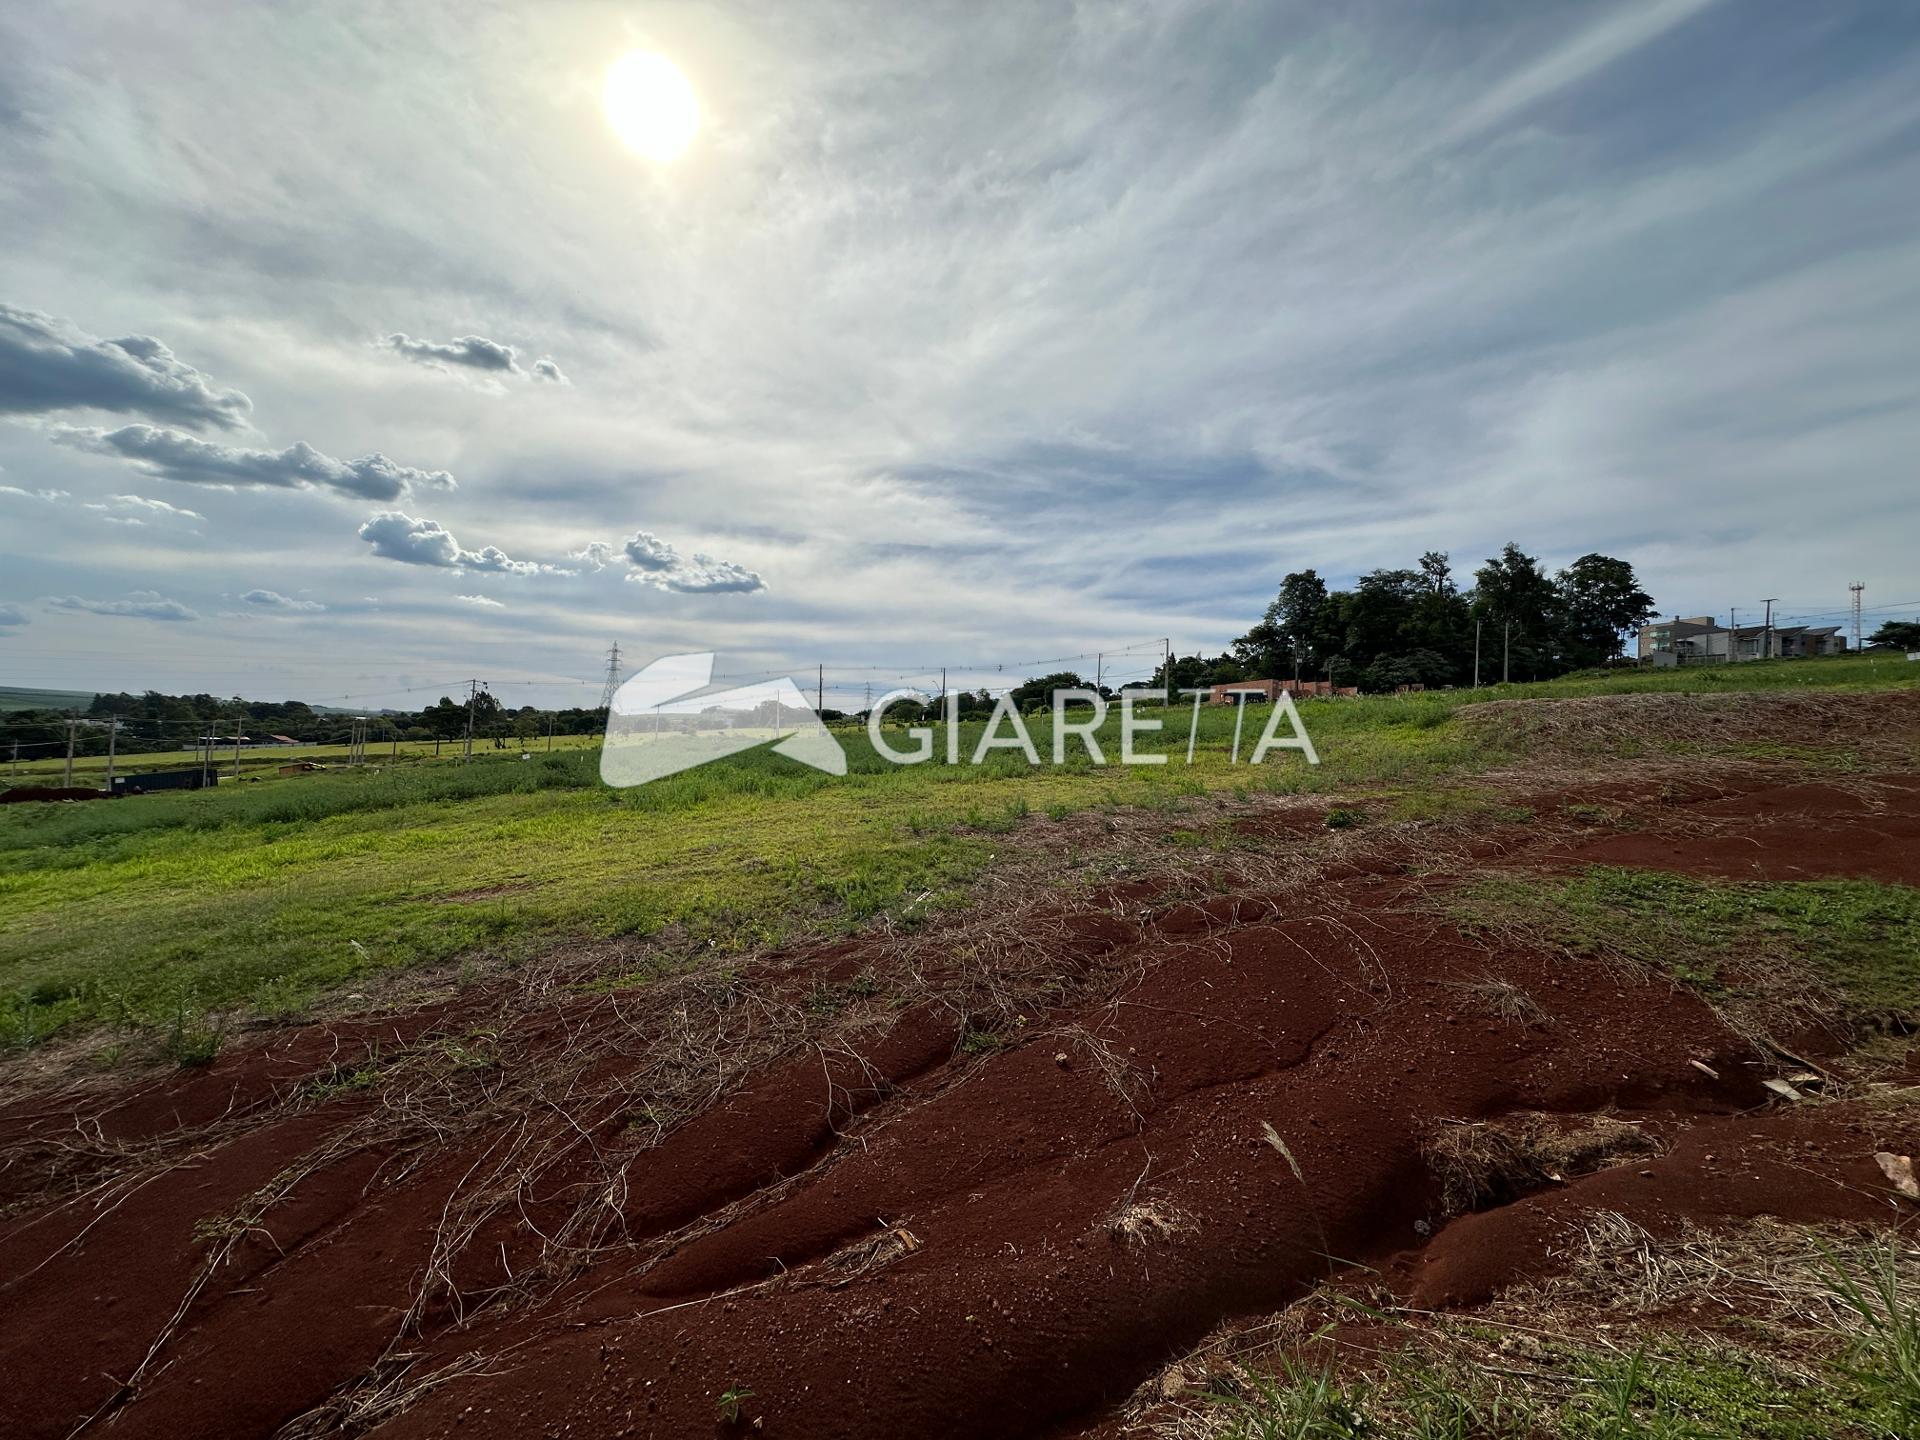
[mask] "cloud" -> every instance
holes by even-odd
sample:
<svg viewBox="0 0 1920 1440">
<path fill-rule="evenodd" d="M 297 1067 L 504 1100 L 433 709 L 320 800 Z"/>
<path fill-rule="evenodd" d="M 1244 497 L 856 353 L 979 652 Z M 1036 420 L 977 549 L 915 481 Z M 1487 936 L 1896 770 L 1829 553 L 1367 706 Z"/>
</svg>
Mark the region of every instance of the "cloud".
<svg viewBox="0 0 1920 1440">
<path fill-rule="evenodd" d="M 351 461 L 337 460 L 300 441 L 279 452 L 235 447 L 144 424 L 133 424 L 111 431 L 93 427 L 54 426 L 50 436 L 58 443 L 93 453 L 112 455 L 131 461 L 148 474 L 168 480 L 230 488 L 326 489 L 352 498 L 390 501 L 401 498 L 414 488 L 455 489 L 455 480 L 447 471 L 427 471 L 401 465 L 376 452 Z"/>
<path fill-rule="evenodd" d="M 581 549 L 568 552 L 568 558 L 581 562 L 591 570 L 597 572 L 607 567 L 613 560 L 615 553 L 615 547 L 607 542 L 595 540 L 586 543 Z"/>
<path fill-rule="evenodd" d="M 128 494 L 118 494 L 113 497 L 114 501 L 128 508 L 135 508 L 164 515 L 202 521 L 205 517 L 193 510 L 172 505 L 165 501 Z"/>
<path fill-rule="evenodd" d="M 70 492 L 59 489 L 47 489 L 29 490 L 9 485 L 0 485 L 0 495 L 19 498 L 32 499 L 53 503 L 70 497 Z"/>
<path fill-rule="evenodd" d="M 0 630 L 23 626 L 29 623 L 29 616 L 23 608 L 15 603 L 0 604 Z"/>
<path fill-rule="evenodd" d="M 632 570 L 625 579 L 678 593 L 753 593 L 767 588 L 761 576 L 737 564 L 697 553 L 687 560 L 668 542 L 642 529 L 625 542 L 623 549 Z"/>
<path fill-rule="evenodd" d="M 488 545 L 476 550 L 464 549 L 445 527 L 430 519 L 417 518 L 398 511 L 383 511 L 370 516 L 356 533 L 373 548 L 374 554 L 403 563 L 476 572 L 521 575 L 551 573 L 552 567 L 533 562 L 515 561 L 495 546 Z"/>
<path fill-rule="evenodd" d="M 496 608 L 504 608 L 503 602 L 486 596 L 474 594 L 459 594 L 455 598 L 464 602 L 483 607 Z"/>
<path fill-rule="evenodd" d="M 271 590 L 256 589 L 243 593 L 240 598 L 243 602 L 264 609 L 289 613 L 303 612 L 308 613 L 324 611 L 327 607 L 320 602 L 289 597 Z"/>
<path fill-rule="evenodd" d="M 412 338 L 403 333 L 393 333 L 378 341 L 376 348 L 388 349 L 412 361 L 437 369 L 453 366 L 495 373 L 521 374 L 514 347 L 476 335 L 463 336 L 444 343 Z"/>
<path fill-rule="evenodd" d="M 39 312 L 0 303 L 0 413 L 43 414 L 72 409 L 103 409 L 197 427 L 241 428 L 252 407 L 249 398 L 238 390 L 218 388 L 203 373 L 178 360 L 167 346 L 153 337 L 132 335 L 102 341 L 86 334 L 68 322 Z"/>
<path fill-rule="evenodd" d="M 198 621 L 198 614 L 186 606 L 151 591 L 135 591 L 123 600 L 102 601 L 71 596 L 50 598 L 47 603 L 52 607 L 104 616 L 130 617 L 172 622 Z"/>
<path fill-rule="evenodd" d="M 672 545 L 649 532 L 642 530 L 637 532 L 622 546 L 629 562 L 635 569 L 649 574 L 662 573 L 672 569 L 679 561 L 678 554 Z"/>
<path fill-rule="evenodd" d="M 1496 125 L 1545 98 L 1577 84 L 1696 16 L 1717 0 L 1647 0 L 1637 5 L 1618 6 L 1531 65 L 1490 89 L 1445 132 L 1443 143 L 1453 143 Z"/>
<path fill-rule="evenodd" d="M 543 357 L 535 362 L 531 369 L 535 379 L 563 385 L 567 385 L 571 383 L 551 358 Z"/>
</svg>

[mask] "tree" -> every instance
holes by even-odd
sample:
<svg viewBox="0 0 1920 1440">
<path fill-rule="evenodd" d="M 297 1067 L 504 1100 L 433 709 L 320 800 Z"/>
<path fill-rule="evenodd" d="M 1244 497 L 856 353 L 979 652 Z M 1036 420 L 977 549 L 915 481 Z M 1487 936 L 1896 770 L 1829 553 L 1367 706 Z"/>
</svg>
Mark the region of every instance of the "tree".
<svg viewBox="0 0 1920 1440">
<path fill-rule="evenodd" d="M 1056 672 L 1036 679 L 1029 679 L 1010 691 L 1014 706 L 1018 711 L 1050 710 L 1053 704 L 1053 695 L 1056 690 L 1069 689 L 1094 689 L 1091 683 L 1074 672 Z"/>
<path fill-rule="evenodd" d="M 1234 642 L 1233 657 L 1251 672 L 1268 680 L 1282 680 L 1297 673 L 1307 676 L 1340 646 L 1325 580 L 1320 580 L 1318 570 L 1295 570 L 1281 579 L 1281 587 L 1257 625 Z"/>
<path fill-rule="evenodd" d="M 1535 560 L 1510 541 L 1498 557 L 1492 557 L 1476 572 L 1475 609 L 1494 626 L 1493 656 L 1500 657 L 1507 635 L 1512 635 L 1512 658 L 1520 663 L 1516 667 L 1537 678 L 1541 665 L 1540 647 L 1550 641 L 1557 599 L 1553 583 Z"/>
<path fill-rule="evenodd" d="M 1911 651 L 1920 650 L 1920 621 L 1902 621 L 1895 620 L 1885 622 L 1868 638 L 1867 643 L 1869 647 Z"/>
<path fill-rule="evenodd" d="M 1573 669 L 1601 666 L 1618 658 L 1624 650 L 1624 633 L 1645 624 L 1655 614 L 1653 598 L 1640 588 L 1630 563 L 1593 552 L 1578 559 L 1556 576 L 1556 647 L 1561 666 Z"/>
</svg>

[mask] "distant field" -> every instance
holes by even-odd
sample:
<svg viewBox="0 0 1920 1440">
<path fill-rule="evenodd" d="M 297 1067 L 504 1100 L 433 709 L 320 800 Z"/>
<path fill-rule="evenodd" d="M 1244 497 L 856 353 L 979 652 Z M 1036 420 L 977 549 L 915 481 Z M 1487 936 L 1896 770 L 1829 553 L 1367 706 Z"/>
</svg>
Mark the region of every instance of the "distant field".
<svg viewBox="0 0 1920 1440">
<path fill-rule="evenodd" d="M 300 760 L 332 766 L 346 765 L 350 752 L 347 744 L 242 748 L 238 757 L 238 776 L 247 783 L 280 779 L 279 768 Z M 370 741 L 365 751 L 368 768 L 425 763 L 460 763 L 460 742 Z M 122 753 L 113 758 L 116 776 L 163 770 L 196 769 L 202 764 L 199 752 L 189 747 L 163 751 Z M 0 754 L 0 776 L 20 784 L 56 784 L 65 773 L 65 758 L 57 754 L 10 764 Z M 74 784 L 105 788 L 107 756 L 77 756 L 72 763 Z M 491 739 L 475 742 L 475 759 L 511 758 L 517 761 L 521 752 L 517 742 L 509 741 L 505 748 L 495 748 Z M 231 784 L 236 774 L 236 758 L 231 748 L 214 750 L 210 764 L 219 773 L 221 785 Z M 599 735 L 552 737 L 553 751 L 599 746 Z M 548 737 L 540 736 L 529 748 L 534 756 L 549 753 Z"/>
<path fill-rule="evenodd" d="M 566 940 L 664 932 L 729 948 L 862 923 L 883 912 L 907 926 L 958 894 L 992 861 L 999 835 L 1014 825 L 1098 807 L 1182 807 L 1190 797 L 1223 790 L 1372 792 L 1418 811 L 1438 782 L 1462 779 L 1505 760 L 1456 721 L 1462 707 L 1505 698 L 1814 687 L 1872 689 L 1920 684 L 1920 665 L 1853 657 L 1572 679 L 1537 685 L 1301 704 L 1324 764 L 1313 770 L 1291 752 L 1254 769 L 1244 763 L 1265 710 L 1250 711 L 1239 765 L 1231 760 L 1233 712 L 1206 709 L 1187 765 L 1188 707 L 1161 712 L 1166 766 L 1094 768 L 1082 755 L 1065 767 L 1035 767 L 1003 751 L 984 766 L 884 765 L 859 731 L 843 731 L 852 773 L 837 779 L 757 750 L 627 792 L 599 784 L 597 740 L 535 745 L 532 759 L 481 748 L 473 765 L 457 764 L 457 747 L 405 746 L 396 766 L 383 746 L 369 747 L 369 766 L 279 778 L 276 766 L 303 755 L 339 762 L 345 749 L 242 752 L 243 781 L 208 792 L 0 809 L 0 1043 L 33 1043 L 71 1024 L 168 1025 L 209 1010 L 291 1014 L 376 973 L 469 955 L 512 959 Z M 1101 738 L 1111 757 L 1119 741 L 1113 718 Z M 1043 721 L 1033 733 L 1044 754 L 1051 738 Z"/>
<path fill-rule="evenodd" d="M 0 713 L 38 709 L 84 709 L 90 705 L 95 697 L 93 692 L 81 692 L 9 687 L 0 687 Z"/>
</svg>

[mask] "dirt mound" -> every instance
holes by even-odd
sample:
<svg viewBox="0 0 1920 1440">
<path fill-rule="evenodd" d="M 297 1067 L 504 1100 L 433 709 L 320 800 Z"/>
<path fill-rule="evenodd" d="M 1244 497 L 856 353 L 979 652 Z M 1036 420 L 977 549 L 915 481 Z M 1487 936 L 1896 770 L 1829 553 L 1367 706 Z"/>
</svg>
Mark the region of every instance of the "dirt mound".
<svg viewBox="0 0 1920 1440">
<path fill-rule="evenodd" d="M 9 1116 L 22 1139 L 81 1133 L 147 1161 L 17 1210 L 0 1244 L 7 1346 L 35 1359 L 7 1404 L 11 1434 L 54 1435 L 101 1406 L 122 1434 L 268 1434 L 310 1412 L 314 1424 L 381 1419 L 380 1398 L 424 1386 L 380 1432 L 522 1435 L 565 1423 L 592 1433 L 704 1433 L 724 1392 L 752 1390 L 742 1412 L 772 1434 L 1014 1433 L 1096 1410 L 1225 1315 L 1279 1306 L 1328 1271 L 1328 1255 L 1383 1262 L 1444 1218 L 1444 1181 L 1422 1155 L 1445 1121 L 1621 1108 L 1671 1117 L 1728 1116 L 1765 1098 L 1746 1050 L 1701 1003 L 1520 951 L 1493 957 L 1506 981 L 1537 997 L 1548 1026 L 1463 1016 L 1454 987 L 1487 971 L 1488 953 L 1443 926 L 1397 914 L 1398 882 L 1362 877 L 1285 916 L 1219 920 L 1200 935 L 1144 933 L 1106 956 L 1132 979 L 1098 1002 L 1025 1012 L 1027 1024 L 970 1051 L 965 1017 L 936 1005 L 872 1016 L 828 1045 L 806 1046 L 682 1124 L 649 1110 L 650 1047 L 610 1049 L 586 1065 L 628 1102 L 569 1106 L 585 1076 L 578 1066 L 546 1104 L 466 1128 L 445 1114 L 404 1123 L 427 1096 L 386 1097 L 355 1079 L 377 1051 L 362 1034 L 275 1104 L 257 1079 L 322 1048 L 318 1035 L 143 1094 Z M 640 997 L 555 1002 L 488 1054 L 442 1025 L 414 1042 L 444 1055 L 431 1072 L 462 1109 L 485 1108 L 509 1068 L 541 1065 Z M 510 1209 L 463 1209 L 504 1158 L 527 1174 Z M 1857 1212 L 1872 1178 L 1851 1171 L 1820 1203 Z M 760 999 L 777 1006 L 781 981 L 767 975 Z"/>
<path fill-rule="evenodd" d="M 1692 802 L 1664 807 L 1638 829 L 1580 841 L 1557 852 L 1560 859 L 1574 865 L 1601 864 L 1766 881 L 1856 877 L 1920 886 L 1920 786 L 1906 775 L 1872 775 L 1820 783 L 1768 784 L 1758 778 L 1731 793 L 1719 786 Z"/>
<path fill-rule="evenodd" d="M 1529 753 L 1688 744 L 1709 736 L 1716 745 L 1781 743 L 1802 746 L 1843 745 L 1859 753 L 1908 761 L 1920 730 L 1920 690 L 1857 694 L 1834 691 L 1787 692 L 1775 690 L 1713 695 L 1670 693 L 1592 696 L 1560 700 L 1499 700 L 1469 705 L 1458 711 L 1458 721 L 1491 746 Z"/>
</svg>

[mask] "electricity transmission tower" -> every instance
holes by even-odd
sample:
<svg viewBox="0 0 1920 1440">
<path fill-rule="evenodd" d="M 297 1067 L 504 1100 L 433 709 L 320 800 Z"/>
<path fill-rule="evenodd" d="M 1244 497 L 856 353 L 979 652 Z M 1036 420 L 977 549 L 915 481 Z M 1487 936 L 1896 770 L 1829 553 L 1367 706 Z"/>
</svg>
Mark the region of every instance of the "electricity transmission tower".
<svg viewBox="0 0 1920 1440">
<path fill-rule="evenodd" d="M 1855 581 L 1849 585 L 1851 596 L 1851 620 L 1853 649 L 1856 654 L 1862 649 L 1862 604 L 1864 583 Z"/>
<path fill-rule="evenodd" d="M 608 654 L 606 679 L 599 705 L 600 710 L 610 715 L 611 705 L 621 682 L 619 645 L 615 643 L 610 648 Z"/>
</svg>

